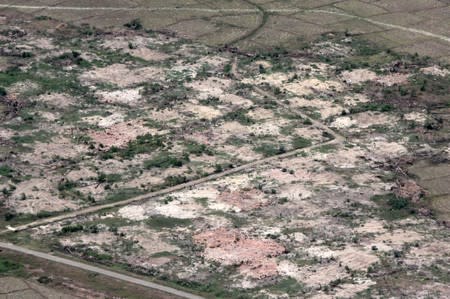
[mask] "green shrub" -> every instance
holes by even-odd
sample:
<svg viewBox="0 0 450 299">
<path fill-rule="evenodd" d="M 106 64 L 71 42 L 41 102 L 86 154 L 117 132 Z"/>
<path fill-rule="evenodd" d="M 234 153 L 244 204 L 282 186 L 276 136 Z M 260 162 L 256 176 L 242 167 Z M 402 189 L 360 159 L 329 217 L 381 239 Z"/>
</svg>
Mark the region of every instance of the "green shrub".
<svg viewBox="0 0 450 299">
<path fill-rule="evenodd" d="M 285 148 L 281 145 L 277 145 L 269 143 L 264 143 L 253 149 L 257 152 L 262 154 L 266 157 L 272 156 L 285 153 L 286 152 Z"/>
<path fill-rule="evenodd" d="M 109 183 L 109 184 L 117 182 L 121 180 L 121 175 L 117 173 L 107 174 L 103 173 L 99 173 L 97 179 L 98 182 L 101 183 Z"/>
<path fill-rule="evenodd" d="M 5 273 L 18 270 L 22 268 L 23 266 L 20 264 L 12 261 L 6 258 L 2 257 L 0 257 L 0 273 Z"/>
<path fill-rule="evenodd" d="M 150 226 L 151 228 L 156 229 L 172 228 L 180 226 L 188 226 L 193 222 L 189 219 L 185 219 L 170 217 L 165 216 L 161 215 L 155 215 L 149 218 L 146 222 L 146 224 Z"/>
<path fill-rule="evenodd" d="M 379 206 L 378 212 L 380 217 L 388 220 L 392 220 L 401 219 L 409 216 L 415 213 L 415 210 L 412 206 L 411 202 L 405 198 L 399 197 L 392 193 L 381 195 L 376 195 L 371 198 L 371 200 L 375 201 Z"/>
<path fill-rule="evenodd" d="M 0 165 L 0 176 L 11 177 L 13 172 L 13 169 L 11 168 L 7 165 Z"/>
<path fill-rule="evenodd" d="M 239 109 L 234 111 L 233 111 L 226 114 L 223 118 L 228 121 L 236 121 L 243 125 L 251 125 L 255 123 L 255 121 L 247 115 L 247 110 L 245 109 Z"/>
<path fill-rule="evenodd" d="M 162 152 L 155 157 L 151 160 L 148 160 L 144 161 L 144 167 L 147 169 L 156 168 L 160 168 L 181 167 L 183 164 L 183 160 L 180 159 L 175 156 L 172 155 L 167 152 Z"/>
<path fill-rule="evenodd" d="M 200 144 L 194 141 L 189 141 L 185 144 L 186 150 L 186 152 L 189 154 L 193 154 L 199 156 L 203 154 L 212 155 L 214 155 L 213 154 L 212 150 L 208 148 L 205 144 Z"/>
<path fill-rule="evenodd" d="M 312 143 L 311 140 L 301 137 L 295 137 L 292 141 L 292 145 L 294 149 L 298 149 L 307 147 L 311 146 Z"/>
<path fill-rule="evenodd" d="M 143 193 L 144 192 L 136 188 L 125 188 L 116 191 L 113 193 L 107 195 L 106 198 L 107 201 L 122 201 L 139 195 Z"/>
<path fill-rule="evenodd" d="M 101 159 L 106 159 L 113 158 L 116 154 L 126 159 L 132 159 L 135 155 L 145 153 L 150 153 L 157 149 L 165 147 L 165 138 L 161 136 L 157 135 L 154 136 L 150 134 L 146 134 L 139 136 L 134 140 L 129 142 L 126 148 L 122 149 L 116 147 L 112 147 L 106 152 L 101 155 Z"/>
<path fill-rule="evenodd" d="M 84 228 L 83 225 L 79 224 L 74 224 L 76 225 L 70 225 L 62 227 L 61 232 L 63 234 L 73 233 L 76 232 L 83 231 Z"/>
<path fill-rule="evenodd" d="M 187 182 L 187 180 L 186 176 L 177 175 L 175 176 L 169 176 L 165 179 L 164 184 L 166 186 L 173 186 L 181 184 Z"/>
</svg>

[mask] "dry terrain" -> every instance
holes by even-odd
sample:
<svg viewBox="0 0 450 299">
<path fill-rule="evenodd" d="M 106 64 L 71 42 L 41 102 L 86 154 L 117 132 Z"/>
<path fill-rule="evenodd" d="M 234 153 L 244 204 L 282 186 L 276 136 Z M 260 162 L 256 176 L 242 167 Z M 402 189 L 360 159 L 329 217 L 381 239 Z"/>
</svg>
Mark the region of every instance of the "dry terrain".
<svg viewBox="0 0 450 299">
<path fill-rule="evenodd" d="M 300 49 L 323 34 L 331 32 L 353 34 L 360 36 L 383 47 L 403 52 L 432 56 L 448 63 L 450 59 L 449 45 L 450 41 L 450 26 L 448 20 L 450 9 L 449 0 L 337 0 L 303 1 L 285 0 L 281 1 L 253 0 L 239 0 L 217 1 L 210 0 L 162 1 L 135 0 L 131 1 L 98 1 L 94 4 L 90 1 L 58 1 L 46 0 L 37 2 L 0 0 L 0 9 L 4 9 L 5 14 L 27 13 L 36 16 L 48 16 L 78 24 L 90 24 L 100 28 L 119 27 L 133 19 L 140 18 L 146 28 L 175 32 L 180 36 L 198 40 L 209 45 L 216 46 L 230 45 L 249 50 L 280 46 L 292 49 Z"/>
<path fill-rule="evenodd" d="M 81 9 L 89 1 L 79 1 L 77 10 L 14 8 L 0 12 L 0 192 L 2 240 L 139 275 L 210 298 L 450 298 L 450 190 L 448 182 L 450 170 L 450 69 L 447 63 L 449 45 L 431 20 L 445 19 L 449 1 L 409 1 L 289 1 L 277 2 L 221 1 L 222 8 L 210 3 L 199 18 L 197 1 L 188 1 L 184 10 L 112 10 L 124 3 L 109 0 L 95 11 Z M 107 297 L 111 294 L 92 285 L 76 284 L 78 278 L 69 274 L 64 286 L 20 271 L 37 272 L 36 265 L 15 266 L 16 257 L 10 254 L 0 259 L 0 286 L 9 279 L 25 297 L 38 292 L 66 292 L 72 288 L 82 292 L 78 296 Z M 374 23 L 366 18 L 379 22 L 404 21 L 403 26 L 434 32 L 435 36 L 384 28 L 373 32 Z M 334 14 L 299 10 L 319 8 L 341 12 Z M 229 41 L 240 49 L 211 47 Z M 176 8 L 175 0 L 151 4 Z M 130 7 L 151 6 L 146 1 L 133 1 Z M 437 52 L 424 53 L 412 46 L 419 45 Z M 63 2 L 40 1 L 42 5 L 68 5 Z M 13 232 L 6 231 L 32 223 L 32 227 Z M 232 34 L 243 32 L 242 27 L 250 31 L 244 38 Z M 312 34 L 302 39 L 296 29 L 308 34 L 307 25 Z M 380 43 L 381 38 L 399 43 L 395 45 Z M 286 47 L 270 47 L 270 42 L 278 45 L 286 40 Z M 261 21 L 265 25 L 252 30 L 254 25 Z M 295 49 L 292 38 L 303 46 Z M 131 297 L 126 291 L 117 296 Z M 397 48 L 413 54 L 398 53 Z M 176 188 L 187 182 L 187 188 Z"/>
</svg>

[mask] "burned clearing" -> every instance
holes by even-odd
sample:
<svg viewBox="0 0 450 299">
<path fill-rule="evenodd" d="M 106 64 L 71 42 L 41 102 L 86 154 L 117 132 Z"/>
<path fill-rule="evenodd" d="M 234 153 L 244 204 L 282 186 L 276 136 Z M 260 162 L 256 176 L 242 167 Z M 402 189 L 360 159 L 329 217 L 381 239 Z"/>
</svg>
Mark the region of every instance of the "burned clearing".
<svg viewBox="0 0 450 299">
<path fill-rule="evenodd" d="M 8 10 L 0 26 L 1 59 L 0 64 L 0 149 L 1 225 L 3 229 L 34 223 L 30 228 L 2 234 L 2 239 L 143 276 L 211 298 L 317 298 L 418 297 L 449 298 L 449 190 L 450 68 L 441 59 L 394 52 L 352 32 L 319 32 L 295 52 L 282 47 L 251 51 L 212 47 L 175 33 L 147 30 L 148 24 L 130 18 L 122 29 L 100 29 L 92 26 L 68 24 L 41 14 L 17 15 Z M 383 0 L 369 8 L 358 1 L 346 1 L 335 5 L 368 17 L 402 9 Z M 7 270 L 5 275 L 22 277 L 14 284 L 25 283 L 29 278 Z M 137 197 L 163 190 L 168 192 L 148 198 Z M 196 183 L 178 191 L 169 189 L 191 182 Z M 437 9 L 443 5 L 442 0 L 427 3 Z M 190 31 L 181 20 L 177 29 Z M 135 198 L 141 199 L 125 205 L 120 203 Z M 198 29 L 210 29 L 191 22 Z M 268 33 L 261 29 L 254 36 Z M 42 226 L 36 220 L 48 221 Z M 271 4 L 261 5 L 266 11 Z M 420 6 L 416 10 L 432 8 Z"/>
</svg>

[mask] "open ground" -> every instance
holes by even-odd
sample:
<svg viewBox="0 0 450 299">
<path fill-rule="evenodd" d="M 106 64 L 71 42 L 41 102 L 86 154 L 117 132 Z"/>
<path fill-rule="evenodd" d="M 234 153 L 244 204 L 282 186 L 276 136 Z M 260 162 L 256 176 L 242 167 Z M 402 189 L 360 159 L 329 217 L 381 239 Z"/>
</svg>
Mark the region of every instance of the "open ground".
<svg viewBox="0 0 450 299">
<path fill-rule="evenodd" d="M 101 28 L 116 27 L 134 18 L 141 18 L 145 26 L 154 30 L 167 30 L 175 32 L 182 36 L 198 40 L 207 44 L 216 46 L 231 45 L 248 50 L 271 47 L 282 45 L 290 49 L 299 49 L 322 34 L 330 32 L 345 32 L 359 35 L 381 46 L 394 50 L 431 56 L 448 62 L 450 58 L 448 50 L 449 37 L 448 16 L 450 9 L 448 1 L 441 0 L 425 1 L 418 0 L 402 1 L 351 1 L 347 0 L 303 1 L 252 1 L 244 0 L 222 1 L 161 1 L 129 1 L 125 3 L 116 1 L 100 1 L 93 5 L 88 2 L 56 1 L 42 1 L 37 5 L 32 5 L 25 1 L 13 3 L 3 0 L 0 7 L 40 15 L 44 15 L 71 21 L 78 24 L 88 23 Z"/>
<path fill-rule="evenodd" d="M 179 8 L 176 1 L 159 4 L 136 1 L 124 10 L 117 1 L 100 2 L 95 10 L 80 2 L 75 9 L 64 2 L 40 4 L 45 7 L 31 7 L 24 1 L 1 11 L 0 38 L 1 49 L 0 64 L 0 185 L 2 240 L 21 246 L 31 248 L 112 269 L 211 298 L 369 298 L 378 296 L 444 298 L 449 296 L 450 191 L 448 181 L 450 150 L 450 70 L 446 61 L 449 47 L 445 33 L 426 23 L 430 15 L 449 8 L 446 1 L 409 2 L 367 1 L 303 1 L 300 7 L 295 1 L 271 2 L 227 1 L 216 4 L 192 1 Z M 46 270 L 8 251 L 0 256 L 0 274 L 23 292 L 54 289 L 56 293 L 87 288 L 92 296 L 110 296 L 91 284 L 68 286 L 68 281 L 80 279 L 68 274 L 67 280 L 35 274 Z M 411 40 L 394 46 L 383 42 L 380 38 L 396 33 Z M 432 49 L 434 53 L 422 53 L 414 48 L 419 40 Z M 118 290 L 118 296 L 129 297 L 127 290 Z M 319 26 L 309 18 L 328 22 Z M 374 35 L 373 25 L 383 27 Z M 411 23 L 394 23 L 410 18 Z M 402 11 L 402 18 L 391 16 Z M 394 51 L 400 47 L 407 53 Z"/>
</svg>

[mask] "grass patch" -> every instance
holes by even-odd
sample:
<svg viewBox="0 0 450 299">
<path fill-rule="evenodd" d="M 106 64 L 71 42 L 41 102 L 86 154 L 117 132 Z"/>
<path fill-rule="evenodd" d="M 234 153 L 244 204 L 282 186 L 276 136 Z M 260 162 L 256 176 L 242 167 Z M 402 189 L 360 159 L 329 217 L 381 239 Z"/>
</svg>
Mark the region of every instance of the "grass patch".
<svg viewBox="0 0 450 299">
<path fill-rule="evenodd" d="M 0 165 L 0 176 L 11 177 L 12 177 L 12 175 L 14 171 L 10 166 L 6 165 Z"/>
<path fill-rule="evenodd" d="M 295 137 L 292 141 L 292 145 L 294 149 L 306 148 L 307 147 L 311 146 L 312 142 L 309 139 L 301 137 Z"/>
<path fill-rule="evenodd" d="M 399 197 L 392 193 L 381 195 L 376 195 L 370 198 L 379 205 L 378 213 L 380 217 L 387 220 L 391 220 L 402 219 L 407 217 L 415 213 L 415 211 L 412 206 L 410 200 L 405 198 Z"/>
<path fill-rule="evenodd" d="M 169 217 L 161 215 L 155 215 L 146 221 L 147 225 L 154 229 L 162 229 L 173 228 L 181 226 L 188 226 L 192 224 L 192 221 L 189 219 L 184 219 L 172 217 Z"/>
<path fill-rule="evenodd" d="M 255 121 L 247 115 L 247 112 L 249 112 L 245 109 L 240 109 L 230 112 L 223 116 L 223 119 L 227 121 L 236 121 L 243 125 L 251 125 L 255 123 Z"/>
<path fill-rule="evenodd" d="M 124 188 L 107 195 L 106 198 L 107 201 L 121 201 L 126 200 L 133 197 L 143 194 L 143 191 L 140 190 L 136 188 Z"/>
<path fill-rule="evenodd" d="M 276 293 L 280 293 L 282 294 L 287 293 L 287 294 L 292 296 L 298 294 L 304 290 L 304 286 L 298 282 L 297 281 L 296 279 L 292 278 L 284 278 L 268 288 L 272 291 Z"/>
<path fill-rule="evenodd" d="M 12 261 L 4 257 L 0 257 L 0 272 L 1 274 L 16 271 L 22 269 L 23 266 L 20 264 Z"/>
<path fill-rule="evenodd" d="M 144 168 L 148 169 L 155 168 L 160 168 L 164 169 L 174 167 L 181 167 L 186 159 L 181 159 L 167 152 L 163 152 L 152 158 L 154 159 L 144 161 Z"/>
<path fill-rule="evenodd" d="M 332 144 L 327 144 L 318 147 L 314 149 L 314 151 L 326 154 L 329 153 L 336 151 L 337 147 L 336 145 Z"/>
<path fill-rule="evenodd" d="M 122 149 L 116 147 L 112 147 L 106 152 L 100 156 L 104 159 L 109 159 L 113 158 L 117 155 L 121 157 L 127 159 L 132 159 L 135 155 L 145 153 L 150 153 L 158 149 L 165 147 L 165 138 L 161 136 L 154 135 L 148 134 L 144 134 L 146 135 L 139 136 L 134 140 L 129 142 L 126 148 Z"/>
<path fill-rule="evenodd" d="M 18 136 L 14 136 L 11 138 L 15 143 L 20 144 L 31 144 L 37 142 L 35 141 L 42 142 L 48 142 L 54 134 L 41 130 L 37 132 L 35 132 L 31 135 Z"/>
<path fill-rule="evenodd" d="M 254 148 L 255 152 L 263 154 L 266 157 L 272 156 L 284 153 L 286 152 L 285 147 L 281 145 L 279 145 L 268 143 L 264 143 Z"/>
<path fill-rule="evenodd" d="M 193 154 L 197 156 L 201 156 L 202 154 L 211 155 L 209 156 L 213 155 L 213 151 L 204 144 L 200 144 L 194 141 L 188 141 L 185 145 L 185 151 L 189 154 Z"/>
</svg>

